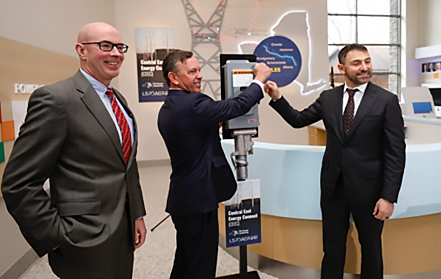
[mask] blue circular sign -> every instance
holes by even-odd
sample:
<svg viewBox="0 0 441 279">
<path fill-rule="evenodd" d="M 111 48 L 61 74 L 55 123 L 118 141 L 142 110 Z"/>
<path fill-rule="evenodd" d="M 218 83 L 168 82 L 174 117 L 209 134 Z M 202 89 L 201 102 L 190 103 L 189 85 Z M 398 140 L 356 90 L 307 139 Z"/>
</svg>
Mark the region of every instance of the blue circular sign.
<svg viewBox="0 0 441 279">
<path fill-rule="evenodd" d="M 282 87 L 288 85 L 296 79 L 301 69 L 302 61 L 300 51 L 294 42 L 287 38 L 282 36 L 273 36 L 265 39 L 255 48 L 254 53 L 257 57 L 257 62 L 264 62 L 267 66 L 271 68 L 272 73 L 269 79 L 277 83 L 278 87 Z"/>
</svg>

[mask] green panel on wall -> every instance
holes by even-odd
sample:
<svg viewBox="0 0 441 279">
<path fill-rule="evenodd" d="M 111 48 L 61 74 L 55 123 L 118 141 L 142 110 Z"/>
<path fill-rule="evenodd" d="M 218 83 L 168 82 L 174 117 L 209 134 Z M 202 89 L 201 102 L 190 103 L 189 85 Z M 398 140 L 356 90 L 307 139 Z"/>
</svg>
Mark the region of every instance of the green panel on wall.
<svg viewBox="0 0 441 279">
<path fill-rule="evenodd" d="M 0 142 L 0 163 L 1 163 L 5 162 L 5 157 L 4 146 L 4 142 Z"/>
</svg>

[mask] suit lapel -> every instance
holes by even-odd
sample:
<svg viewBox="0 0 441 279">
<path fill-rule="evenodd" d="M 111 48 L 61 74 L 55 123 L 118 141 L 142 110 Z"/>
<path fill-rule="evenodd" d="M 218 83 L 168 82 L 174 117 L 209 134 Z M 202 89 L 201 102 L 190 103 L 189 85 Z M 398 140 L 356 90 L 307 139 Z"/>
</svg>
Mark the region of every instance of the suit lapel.
<svg viewBox="0 0 441 279">
<path fill-rule="evenodd" d="M 358 108 L 353 122 L 351 126 L 348 134 L 345 139 L 346 140 L 347 140 L 352 136 L 354 132 L 358 127 L 374 103 L 377 98 L 377 96 L 376 91 L 374 87 L 370 86 L 370 82 L 367 86 L 360 104 Z"/>
<path fill-rule="evenodd" d="M 89 110 L 94 116 L 109 136 L 118 153 L 123 161 L 124 163 L 124 158 L 118 133 L 114 123 L 109 114 L 107 110 L 94 89 L 79 70 L 73 77 L 78 91 L 84 94 L 81 98 L 83 102 Z"/>
</svg>

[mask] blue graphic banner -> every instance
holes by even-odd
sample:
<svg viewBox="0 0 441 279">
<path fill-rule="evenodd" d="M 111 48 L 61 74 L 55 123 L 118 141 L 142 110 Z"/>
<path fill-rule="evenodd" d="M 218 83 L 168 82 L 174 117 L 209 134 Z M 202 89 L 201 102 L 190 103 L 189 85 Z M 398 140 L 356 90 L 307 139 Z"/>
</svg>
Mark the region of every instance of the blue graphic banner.
<svg viewBox="0 0 441 279">
<path fill-rule="evenodd" d="M 281 36 L 273 36 L 265 39 L 256 47 L 254 53 L 257 57 L 257 62 L 262 62 L 271 68 L 272 73 L 269 80 L 276 82 L 279 88 L 285 86 L 291 83 L 296 79 L 300 72 L 302 64 L 302 58 L 299 50 L 296 44 L 288 38 Z"/>
</svg>

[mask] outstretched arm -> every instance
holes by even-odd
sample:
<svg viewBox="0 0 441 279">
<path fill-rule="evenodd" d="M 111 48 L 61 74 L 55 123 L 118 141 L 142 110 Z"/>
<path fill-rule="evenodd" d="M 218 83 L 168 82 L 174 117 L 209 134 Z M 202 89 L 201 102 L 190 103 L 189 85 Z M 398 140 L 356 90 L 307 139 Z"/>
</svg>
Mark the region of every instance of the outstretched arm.
<svg viewBox="0 0 441 279">
<path fill-rule="evenodd" d="M 321 96 L 311 105 L 307 108 L 302 111 L 299 111 L 293 108 L 283 96 L 282 96 L 276 83 L 271 81 L 268 81 L 265 86 L 265 91 L 272 99 L 269 104 L 281 115 L 284 120 L 294 128 L 301 128 L 309 125 L 318 121 L 322 119 L 321 114 Z"/>
</svg>

